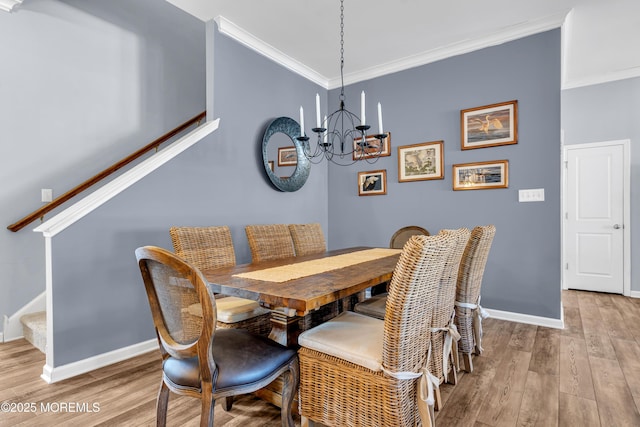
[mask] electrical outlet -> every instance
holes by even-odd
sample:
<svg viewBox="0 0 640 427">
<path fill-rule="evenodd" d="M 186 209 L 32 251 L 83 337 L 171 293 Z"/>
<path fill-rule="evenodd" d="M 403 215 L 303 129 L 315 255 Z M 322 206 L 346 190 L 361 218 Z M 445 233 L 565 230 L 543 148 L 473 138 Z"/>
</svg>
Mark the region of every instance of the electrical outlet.
<svg viewBox="0 0 640 427">
<path fill-rule="evenodd" d="M 531 202 L 544 201 L 544 187 L 539 189 L 527 189 L 519 190 L 519 202 Z"/>
<path fill-rule="evenodd" d="M 41 201 L 45 203 L 50 202 L 52 201 L 53 197 L 53 190 L 51 189 L 42 189 L 41 192 Z"/>
</svg>

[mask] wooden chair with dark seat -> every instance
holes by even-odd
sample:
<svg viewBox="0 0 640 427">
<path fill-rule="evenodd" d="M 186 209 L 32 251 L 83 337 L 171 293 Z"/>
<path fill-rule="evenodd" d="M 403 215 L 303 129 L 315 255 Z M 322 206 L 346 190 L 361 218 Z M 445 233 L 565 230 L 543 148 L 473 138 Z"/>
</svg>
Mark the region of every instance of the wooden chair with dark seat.
<svg viewBox="0 0 640 427">
<path fill-rule="evenodd" d="M 415 236 L 407 242 L 396 266 L 390 286 L 387 302 L 387 316 L 382 320 L 352 312 L 345 312 L 333 319 L 301 334 L 299 338 L 300 377 L 300 413 L 310 421 L 330 426 L 431 426 L 433 419 L 433 396 L 424 396 L 421 390 L 432 390 L 428 383 L 434 378 L 428 373 L 430 350 L 430 330 L 432 312 L 446 259 L 454 242 L 449 235 L 435 236 Z"/>
<path fill-rule="evenodd" d="M 296 256 L 301 256 L 322 253 L 327 251 L 326 243 L 321 224 L 317 223 L 309 223 L 307 224 L 290 224 L 288 225 L 293 242 Z"/>
<path fill-rule="evenodd" d="M 456 324 L 461 337 L 459 344 L 459 349 L 462 354 L 464 368 L 465 372 L 473 372 L 472 353 L 480 355 L 483 351 L 481 343 L 482 335 L 482 319 L 488 315 L 480 305 L 481 284 L 486 264 L 496 229 L 493 225 L 474 227 L 463 256 L 457 281 L 457 287 L 455 307 L 456 313 Z"/>
<path fill-rule="evenodd" d="M 197 227 L 183 226 L 170 228 L 170 235 L 175 253 L 180 257 L 195 266 L 201 271 L 236 265 L 235 252 L 229 226 L 219 226 Z M 222 295 L 216 295 L 217 300 L 217 328 L 226 328 L 246 329 L 250 332 L 266 336 L 271 332 L 271 319 L 270 310 L 260 307 L 258 302 L 247 299 Z M 190 308 L 195 314 L 200 309 L 197 305 Z"/>
<path fill-rule="evenodd" d="M 384 319 L 387 293 L 387 288 L 389 283 L 385 282 L 371 288 L 371 293 L 372 297 L 358 303 L 354 306 L 354 311 L 380 319 Z M 405 243 L 414 235 L 430 235 L 429 231 L 422 227 L 418 226 L 405 226 L 396 231 L 393 235 L 390 241 L 389 247 L 395 249 L 402 249 Z"/>
<path fill-rule="evenodd" d="M 455 311 L 454 307 L 456 294 L 456 287 L 459 269 L 464 250 L 469 240 L 470 232 L 466 227 L 454 230 L 441 230 L 438 235 L 449 236 L 454 242 L 452 249 L 445 261 L 445 267 L 438 288 L 431 324 L 431 342 L 432 354 L 430 371 L 438 380 L 435 390 L 435 410 L 442 409 L 442 401 L 438 386 L 445 382 L 453 384 L 457 382 L 456 370 L 458 366 L 457 357 L 457 342 L 459 338 L 454 319 Z"/>
<path fill-rule="evenodd" d="M 162 248 L 148 246 L 139 248 L 135 252 L 148 297 L 162 357 L 162 379 L 157 401 L 157 426 L 165 426 L 170 392 L 201 399 L 201 426 L 213 426 L 214 406 L 217 399 L 257 391 L 282 376 L 283 383 L 281 417 L 283 426 L 294 426 L 291 409 L 298 386 L 299 370 L 298 358 L 295 350 L 289 349 L 267 338 L 239 329 L 216 329 L 216 301 L 209 289 L 205 278 L 199 270 L 176 255 Z M 200 304 L 203 316 L 195 316 L 183 309 L 184 300 Z"/>
<path fill-rule="evenodd" d="M 245 227 L 245 230 L 252 257 L 252 262 L 261 262 L 270 260 L 286 258 L 295 256 L 293 241 L 290 233 L 289 228 L 286 224 L 269 224 L 265 225 L 249 225 Z"/>
</svg>

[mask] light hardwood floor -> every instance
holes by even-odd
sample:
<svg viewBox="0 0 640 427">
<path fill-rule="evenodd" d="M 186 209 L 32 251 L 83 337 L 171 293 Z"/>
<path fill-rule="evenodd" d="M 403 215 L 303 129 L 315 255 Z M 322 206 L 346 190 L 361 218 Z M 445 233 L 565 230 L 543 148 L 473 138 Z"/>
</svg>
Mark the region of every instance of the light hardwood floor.
<svg viewBox="0 0 640 427">
<path fill-rule="evenodd" d="M 546 426 L 640 426 L 640 300 L 614 295 L 584 292 L 564 291 L 563 295 L 565 330 L 559 330 L 491 319 L 485 321 L 484 355 L 474 358 L 474 373 L 461 375 L 457 386 L 442 385 L 444 408 L 436 414 L 436 426 Z M 0 344 L 0 402 L 11 402 L 15 405 L 34 403 L 35 412 L 0 412 L 0 426 L 152 426 L 155 422 L 155 402 L 160 372 L 159 353 L 154 352 L 49 386 L 39 378 L 45 357 L 23 340 Z M 279 426 L 279 410 L 251 396 L 243 396 L 236 401 L 231 412 L 225 412 L 217 405 L 215 426 Z M 168 426 L 199 426 L 199 405 L 197 400 L 172 396 L 169 405 Z M 76 404 L 74 413 L 59 406 L 66 403 Z M 88 408 L 93 409 L 96 403 L 98 411 L 81 412 Z"/>
</svg>

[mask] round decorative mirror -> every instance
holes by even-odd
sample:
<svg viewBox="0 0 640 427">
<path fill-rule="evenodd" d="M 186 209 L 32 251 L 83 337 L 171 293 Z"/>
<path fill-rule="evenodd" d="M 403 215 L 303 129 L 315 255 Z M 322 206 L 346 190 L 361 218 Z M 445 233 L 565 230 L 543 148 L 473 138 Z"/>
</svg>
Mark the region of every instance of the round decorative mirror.
<svg viewBox="0 0 640 427">
<path fill-rule="evenodd" d="M 291 192 L 299 190 L 305 184 L 310 172 L 310 164 L 303 152 L 302 143 L 296 139 L 300 134 L 300 126 L 296 121 L 288 117 L 280 117 L 273 120 L 268 126 L 263 137 L 262 152 L 264 167 L 268 177 L 274 186 L 279 190 L 285 192 Z"/>
</svg>

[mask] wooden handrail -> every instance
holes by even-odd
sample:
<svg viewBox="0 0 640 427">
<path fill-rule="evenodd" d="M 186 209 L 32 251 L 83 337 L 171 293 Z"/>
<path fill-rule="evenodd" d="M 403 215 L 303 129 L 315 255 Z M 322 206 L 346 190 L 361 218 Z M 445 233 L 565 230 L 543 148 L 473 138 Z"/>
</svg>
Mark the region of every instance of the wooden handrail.
<svg viewBox="0 0 640 427">
<path fill-rule="evenodd" d="M 58 197 L 46 205 L 35 211 L 13 224 L 6 227 L 11 231 L 16 232 L 23 228 L 37 219 L 42 217 L 49 212 L 98 182 L 130 163 L 150 151 L 157 148 L 161 144 L 194 124 L 203 120 L 207 116 L 205 111 L 192 118 L 160 137 L 94 176 Z"/>
</svg>

